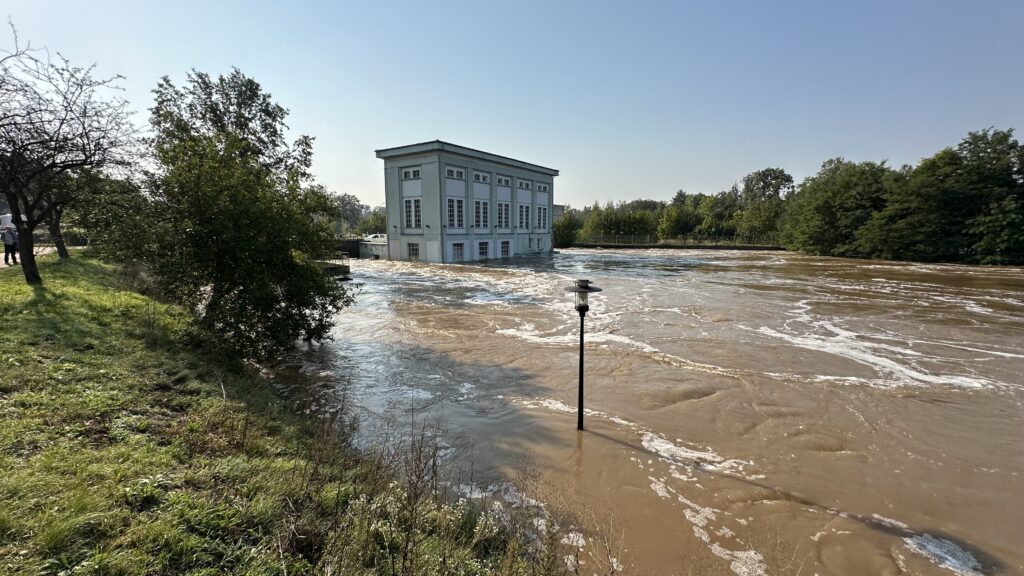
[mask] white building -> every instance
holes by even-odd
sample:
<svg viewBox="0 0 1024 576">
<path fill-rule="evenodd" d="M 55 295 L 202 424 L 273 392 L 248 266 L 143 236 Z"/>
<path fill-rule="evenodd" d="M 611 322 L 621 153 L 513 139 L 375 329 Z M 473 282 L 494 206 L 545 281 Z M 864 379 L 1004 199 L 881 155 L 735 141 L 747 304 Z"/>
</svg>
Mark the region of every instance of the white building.
<svg viewBox="0 0 1024 576">
<path fill-rule="evenodd" d="M 521 161 L 444 142 L 440 140 L 376 151 L 376 156 L 384 160 L 388 238 L 388 258 L 395 260 L 417 260 L 427 262 L 459 262 L 506 258 L 525 255 L 549 254 L 552 250 L 551 231 L 553 204 L 553 180 L 559 171 Z"/>
</svg>

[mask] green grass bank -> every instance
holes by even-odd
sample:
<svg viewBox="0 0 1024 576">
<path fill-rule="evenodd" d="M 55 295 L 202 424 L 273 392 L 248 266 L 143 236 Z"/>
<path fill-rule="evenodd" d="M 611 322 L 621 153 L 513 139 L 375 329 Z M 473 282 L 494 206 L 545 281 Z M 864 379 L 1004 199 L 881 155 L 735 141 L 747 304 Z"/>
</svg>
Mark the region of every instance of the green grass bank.
<svg viewBox="0 0 1024 576">
<path fill-rule="evenodd" d="M 555 551 L 538 550 L 477 507 L 450 502 L 438 488 L 423 452 L 377 459 L 354 453 L 336 424 L 291 412 L 269 381 L 254 369 L 205 352 L 182 310 L 126 289 L 131 279 L 118 268 L 84 256 L 63 263 L 49 255 L 39 261 L 44 287 L 28 287 L 17 268 L 0 270 L 0 573 L 14 575 L 65 574 L 548 574 L 557 572 Z"/>
</svg>

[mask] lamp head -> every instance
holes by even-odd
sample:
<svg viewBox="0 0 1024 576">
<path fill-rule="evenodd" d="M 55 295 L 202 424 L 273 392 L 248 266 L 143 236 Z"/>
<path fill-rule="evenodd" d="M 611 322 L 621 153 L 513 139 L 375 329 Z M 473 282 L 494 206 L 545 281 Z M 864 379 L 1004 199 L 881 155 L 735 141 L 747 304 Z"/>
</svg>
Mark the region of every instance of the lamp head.
<svg viewBox="0 0 1024 576">
<path fill-rule="evenodd" d="M 569 292 L 573 292 L 575 296 L 575 308 L 581 315 L 585 315 L 589 310 L 589 293 L 602 291 L 602 289 L 592 284 L 590 280 L 582 279 L 578 279 L 573 286 L 567 287 L 564 289 Z"/>
</svg>

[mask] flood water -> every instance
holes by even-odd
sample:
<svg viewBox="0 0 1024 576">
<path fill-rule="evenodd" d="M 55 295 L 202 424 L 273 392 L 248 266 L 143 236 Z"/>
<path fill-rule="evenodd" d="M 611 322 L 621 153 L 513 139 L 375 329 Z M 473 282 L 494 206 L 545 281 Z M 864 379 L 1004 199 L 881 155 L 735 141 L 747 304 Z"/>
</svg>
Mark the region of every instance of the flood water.
<svg viewBox="0 0 1024 576">
<path fill-rule="evenodd" d="M 820 574 L 1024 574 L 1024 269 L 895 263 L 810 257 L 776 252 L 568 250 L 545 259 L 465 266 L 355 260 L 352 274 L 362 286 L 357 304 L 339 314 L 334 341 L 304 355 L 305 372 L 322 385 L 340 387 L 370 422 L 376 418 L 441 422 L 446 459 L 465 472 L 460 485 L 474 498 L 526 469 L 551 492 L 526 494 L 543 502 L 550 494 L 569 493 L 592 506 L 623 539 L 613 555 L 626 572 L 657 574 Z M 586 432 L 575 432 L 579 320 L 564 289 L 575 278 L 588 278 L 605 290 L 593 297 L 586 323 Z"/>
</svg>

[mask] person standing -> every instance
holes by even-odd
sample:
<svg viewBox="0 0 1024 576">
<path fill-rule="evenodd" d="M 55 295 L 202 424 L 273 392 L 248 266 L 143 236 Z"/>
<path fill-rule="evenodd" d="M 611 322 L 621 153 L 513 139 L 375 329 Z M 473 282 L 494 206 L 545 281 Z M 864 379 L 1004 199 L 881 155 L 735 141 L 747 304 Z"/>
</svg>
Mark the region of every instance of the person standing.
<svg viewBox="0 0 1024 576">
<path fill-rule="evenodd" d="M 12 224 L 8 224 L 0 234 L 2 238 L 4 246 L 4 260 L 5 264 L 17 265 L 18 241 L 18 235 L 17 230 Z"/>
</svg>

